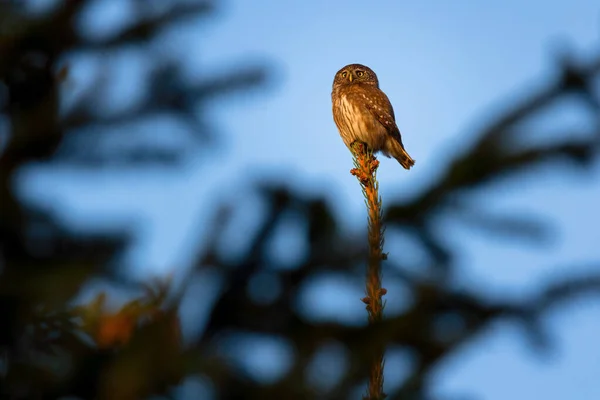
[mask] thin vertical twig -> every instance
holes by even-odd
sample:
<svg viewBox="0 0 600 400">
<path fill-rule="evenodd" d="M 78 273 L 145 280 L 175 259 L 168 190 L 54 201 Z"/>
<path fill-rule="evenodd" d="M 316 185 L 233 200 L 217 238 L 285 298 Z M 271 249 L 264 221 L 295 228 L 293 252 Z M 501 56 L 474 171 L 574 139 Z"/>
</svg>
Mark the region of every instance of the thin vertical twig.
<svg viewBox="0 0 600 400">
<path fill-rule="evenodd" d="M 368 231 L 369 253 L 366 276 L 366 296 L 362 300 L 366 305 L 370 325 L 382 321 L 384 305 L 382 297 L 387 291 L 382 286 L 381 261 L 388 257 L 383 253 L 384 233 L 384 228 L 382 220 L 382 205 L 378 190 L 378 182 L 376 178 L 376 173 L 379 162 L 368 147 L 363 143 L 355 141 L 352 145 L 353 159 L 355 168 L 351 169 L 351 174 L 356 176 L 361 186 L 368 212 Z M 367 394 L 363 399 L 368 400 L 383 400 L 386 396 L 383 390 L 384 352 L 385 348 L 381 346 L 376 348 L 370 361 L 369 380 Z"/>
</svg>

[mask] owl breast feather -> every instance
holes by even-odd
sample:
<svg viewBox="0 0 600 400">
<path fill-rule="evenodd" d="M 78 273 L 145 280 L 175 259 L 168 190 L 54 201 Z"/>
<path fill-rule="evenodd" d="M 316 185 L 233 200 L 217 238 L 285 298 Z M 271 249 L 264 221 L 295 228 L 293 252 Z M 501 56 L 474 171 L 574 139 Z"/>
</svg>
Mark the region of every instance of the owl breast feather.
<svg viewBox="0 0 600 400">
<path fill-rule="evenodd" d="M 386 137 L 386 130 L 376 119 L 365 105 L 364 102 L 357 101 L 356 97 L 343 94 L 338 97 L 334 104 L 335 104 L 334 118 L 340 134 L 345 144 L 349 147 L 356 140 L 366 143 L 368 147 L 375 151 L 380 150 L 384 145 Z"/>
</svg>

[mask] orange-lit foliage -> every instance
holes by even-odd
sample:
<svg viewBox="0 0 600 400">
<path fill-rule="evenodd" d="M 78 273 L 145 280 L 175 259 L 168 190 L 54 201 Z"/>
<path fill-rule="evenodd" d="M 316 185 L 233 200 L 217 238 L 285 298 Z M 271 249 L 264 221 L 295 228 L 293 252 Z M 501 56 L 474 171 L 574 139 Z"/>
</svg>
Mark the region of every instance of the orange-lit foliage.
<svg viewBox="0 0 600 400">
<path fill-rule="evenodd" d="M 109 310 L 106 304 L 106 295 L 103 291 L 89 304 L 75 308 L 75 314 L 81 318 L 81 329 L 91 337 L 100 349 L 117 348 L 128 344 L 137 331 L 150 324 L 165 323 L 171 326 L 172 332 L 171 339 L 179 340 L 179 320 L 176 314 L 162 310 L 167 286 L 164 286 L 155 291 L 147 287 L 147 294 L 125 304 L 116 311 Z M 164 320 L 171 317 L 171 321 Z"/>
</svg>

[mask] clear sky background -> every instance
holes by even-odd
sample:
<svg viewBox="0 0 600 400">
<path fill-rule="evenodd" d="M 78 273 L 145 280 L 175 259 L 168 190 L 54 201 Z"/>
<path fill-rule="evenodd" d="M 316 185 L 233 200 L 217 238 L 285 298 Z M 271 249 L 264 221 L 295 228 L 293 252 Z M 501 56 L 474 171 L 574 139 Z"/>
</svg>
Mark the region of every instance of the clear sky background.
<svg viewBox="0 0 600 400">
<path fill-rule="evenodd" d="M 126 224 L 135 227 L 135 243 L 127 257 L 138 276 L 162 275 L 189 264 L 191 245 L 215 205 L 248 195 L 248 211 L 240 223 L 248 226 L 260 219 L 250 212 L 258 207 L 249 192 L 254 182 L 267 177 L 286 182 L 308 193 L 324 193 L 337 207 L 349 229 L 364 229 L 363 199 L 355 180 L 349 173 L 351 157 L 338 135 L 331 116 L 330 93 L 334 73 L 344 65 L 357 62 L 368 65 L 378 74 L 382 88 L 392 100 L 407 149 L 418 164 L 408 174 L 392 160 L 383 159 L 379 174 L 383 201 L 412 195 L 435 177 L 454 155 L 449 149 L 460 149 L 481 121 L 524 89 L 542 84 L 558 70 L 555 63 L 559 50 L 571 48 L 584 55 L 600 49 L 600 3 L 593 0 L 471 1 L 231 0 L 221 5 L 214 19 L 194 22 L 168 35 L 174 53 L 186 50 L 192 68 L 211 71 L 250 61 L 272 65 L 273 79 L 267 90 L 214 102 L 214 122 L 222 139 L 217 150 L 202 160 L 189 162 L 185 170 L 93 174 L 93 183 L 85 172 L 30 170 L 26 193 L 43 195 L 44 199 L 75 226 Z M 516 183 L 497 185 L 479 200 L 488 209 L 552 217 L 552 238 L 543 246 L 492 240 L 453 221 L 447 221 L 454 242 L 463 250 L 459 285 L 474 285 L 490 296 L 526 297 L 554 276 L 579 272 L 562 268 L 599 258 L 600 165 L 593 174 L 584 176 L 566 173 L 539 174 Z M 434 378 L 435 394 L 466 395 L 492 400 L 517 399 L 600 399 L 600 331 L 600 302 L 583 300 L 570 307 L 556 310 L 544 322 L 554 338 L 554 351 L 545 357 L 530 351 L 518 327 L 500 323 L 441 365 Z M 338 283 L 330 299 L 325 299 L 324 316 L 340 313 L 349 323 L 364 316 L 355 313 L 361 290 Z M 567 104 L 550 114 L 539 127 L 549 128 L 548 138 L 539 135 L 529 140 L 550 140 L 555 127 L 581 127 L 586 119 Z M 93 13 L 97 18 L 89 30 L 116 29 L 103 21 L 127 18 L 127 1 L 98 1 Z M 123 103 L 136 91 L 129 87 L 136 74 L 136 70 L 120 70 Z M 391 356 L 387 365 L 389 376 L 402 373 L 402 357 Z M 86 67 L 74 65 L 71 85 L 85 84 Z M 261 365 L 280 366 L 276 351 L 256 362 Z M 390 292 L 390 307 L 401 307 L 402 298 Z M 244 230 L 230 232 L 241 239 Z"/>
</svg>

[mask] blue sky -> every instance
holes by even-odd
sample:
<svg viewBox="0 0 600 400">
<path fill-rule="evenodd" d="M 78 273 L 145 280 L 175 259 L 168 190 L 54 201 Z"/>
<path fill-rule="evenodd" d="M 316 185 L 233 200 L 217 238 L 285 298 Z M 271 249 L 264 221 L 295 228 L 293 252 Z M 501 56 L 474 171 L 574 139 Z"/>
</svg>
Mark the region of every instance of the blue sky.
<svg viewBox="0 0 600 400">
<path fill-rule="evenodd" d="M 221 166 L 207 177 L 204 161 L 190 162 L 184 172 L 157 171 L 94 175 L 92 183 L 85 172 L 29 172 L 26 192 L 44 194 L 44 199 L 75 226 L 122 223 L 136 226 L 136 241 L 127 259 L 139 275 L 163 274 L 190 261 L 190 247 L 214 205 L 233 200 L 257 180 L 269 177 L 287 182 L 307 193 L 324 193 L 335 204 L 349 229 L 364 229 L 363 201 L 354 178 L 349 173 L 351 157 L 338 135 L 331 116 L 330 93 L 334 73 L 345 64 L 359 62 L 374 69 L 393 104 L 406 147 L 418 164 L 408 174 L 392 160 L 383 159 L 379 174 L 383 202 L 412 195 L 437 176 L 448 161 L 496 106 L 503 105 L 527 85 L 540 85 L 557 70 L 554 61 L 562 48 L 572 48 L 584 55 L 600 48 L 600 5 L 595 1 L 443 1 L 259 1 L 231 0 L 220 6 L 215 18 L 189 26 L 173 35 L 187 51 L 190 65 L 211 71 L 252 60 L 273 65 L 274 80 L 267 90 L 213 103 L 214 120 L 224 138 L 210 158 Z M 596 203 L 600 197 L 600 166 L 596 165 L 594 173 L 582 177 L 568 172 L 539 174 L 516 182 L 497 185 L 478 198 L 485 209 L 551 217 L 553 235 L 545 245 L 538 246 L 486 238 L 454 221 L 447 221 L 454 242 L 465 251 L 461 255 L 462 271 L 457 285 L 474 285 L 491 296 L 525 297 L 550 278 L 578 270 L 562 271 L 563 266 L 598 259 Z M 594 346 L 600 333 L 599 302 L 581 301 L 570 307 L 556 310 L 544 322 L 555 340 L 554 352 L 544 358 L 529 350 L 518 327 L 502 322 L 441 365 L 434 378 L 435 393 L 452 395 L 471 394 L 486 399 L 600 399 L 600 346 Z M 338 283 L 336 298 L 325 299 L 324 315 L 331 315 L 346 307 L 349 321 L 356 317 L 352 310 L 361 288 Z M 586 123 L 568 103 L 549 115 L 540 126 L 554 133 L 553 126 L 580 128 Z M 115 1 L 98 2 L 97 14 L 126 12 Z M 402 368 L 402 356 L 391 355 L 387 367 L 391 374 Z M 402 297 L 389 294 L 390 307 L 401 307 Z M 249 213 L 239 222 L 248 225 L 256 222 Z M 249 195 L 249 210 L 257 208 L 256 200 Z M 276 358 L 259 363 L 278 365 Z M 540 140 L 540 135 L 526 140 Z"/>
</svg>

